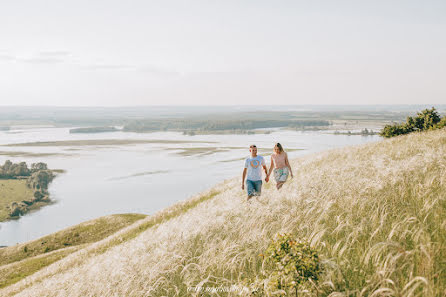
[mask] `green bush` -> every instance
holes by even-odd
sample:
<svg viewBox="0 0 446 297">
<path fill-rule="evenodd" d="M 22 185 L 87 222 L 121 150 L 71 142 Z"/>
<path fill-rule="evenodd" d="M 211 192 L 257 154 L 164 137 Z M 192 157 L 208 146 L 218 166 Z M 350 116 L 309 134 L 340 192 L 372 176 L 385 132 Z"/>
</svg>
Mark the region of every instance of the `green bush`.
<svg viewBox="0 0 446 297">
<path fill-rule="evenodd" d="M 446 116 L 444 117 L 436 124 L 435 123 L 434 129 L 440 129 L 446 127 Z"/>
<path fill-rule="evenodd" d="M 406 134 L 417 131 L 422 131 L 442 128 L 446 126 L 446 117 L 441 118 L 440 116 L 434 107 L 430 109 L 426 109 L 420 112 L 418 112 L 416 117 L 407 117 L 406 123 L 389 125 L 385 126 L 380 133 L 379 135 L 387 138 Z"/>
<path fill-rule="evenodd" d="M 263 256 L 265 260 L 265 268 L 264 275 L 267 277 L 264 283 L 267 287 L 266 290 L 272 293 L 289 296 L 290 293 L 294 291 L 297 297 L 299 289 L 310 289 L 312 284 L 317 282 L 322 271 L 322 266 L 317 251 L 310 246 L 308 242 L 301 240 L 295 239 L 289 234 L 279 234 L 275 240 L 268 247 Z"/>
</svg>

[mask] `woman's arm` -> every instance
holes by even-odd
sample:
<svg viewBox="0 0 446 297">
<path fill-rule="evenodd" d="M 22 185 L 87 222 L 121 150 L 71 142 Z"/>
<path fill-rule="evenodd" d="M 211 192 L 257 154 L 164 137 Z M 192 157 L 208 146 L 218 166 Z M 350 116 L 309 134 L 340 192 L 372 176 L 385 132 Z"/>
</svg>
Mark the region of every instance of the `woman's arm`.
<svg viewBox="0 0 446 297">
<path fill-rule="evenodd" d="M 271 173 L 274 166 L 274 161 L 271 155 L 271 159 L 270 166 L 267 176 L 268 174 L 268 178 L 269 177 Z"/>
<path fill-rule="evenodd" d="M 289 169 L 291 177 L 293 177 L 292 169 L 291 168 L 288 158 L 287 154 L 285 153 L 286 154 L 285 157 L 285 161 L 286 165 Z"/>
</svg>

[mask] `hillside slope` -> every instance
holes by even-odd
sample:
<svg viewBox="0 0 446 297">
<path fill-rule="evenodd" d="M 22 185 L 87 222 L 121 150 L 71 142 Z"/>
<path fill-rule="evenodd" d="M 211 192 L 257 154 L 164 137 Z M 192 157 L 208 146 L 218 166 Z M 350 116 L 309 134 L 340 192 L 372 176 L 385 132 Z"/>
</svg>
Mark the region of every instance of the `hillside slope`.
<svg viewBox="0 0 446 297">
<path fill-rule="evenodd" d="M 138 220 L 145 218 L 147 215 L 137 214 L 116 214 L 101 217 L 78 224 L 37 239 L 20 244 L 14 245 L 0 249 L 0 289 L 14 283 L 39 270 L 88 245 L 101 240 L 115 233 L 121 229 L 132 224 Z"/>
<path fill-rule="evenodd" d="M 308 239 L 319 252 L 324 262 L 325 272 L 318 284 L 319 296 L 446 296 L 446 129 L 419 134 L 413 134 L 366 145 L 333 150 L 304 157 L 291 161 L 296 176 L 277 192 L 271 182 L 265 187 L 261 198 L 248 204 L 240 187 L 240 178 L 231 179 L 202 194 L 141 220 L 111 236 L 76 252 L 17 283 L 0 290 L 0 296 L 181 296 L 201 295 L 186 288 L 196 286 L 227 286 L 250 283 L 260 274 L 263 259 L 258 255 L 263 252 L 278 232 L 290 232 L 300 238 Z M 238 292 L 226 293 L 218 292 L 219 296 L 236 296 Z M 316 297 L 316 290 L 308 293 Z"/>
</svg>

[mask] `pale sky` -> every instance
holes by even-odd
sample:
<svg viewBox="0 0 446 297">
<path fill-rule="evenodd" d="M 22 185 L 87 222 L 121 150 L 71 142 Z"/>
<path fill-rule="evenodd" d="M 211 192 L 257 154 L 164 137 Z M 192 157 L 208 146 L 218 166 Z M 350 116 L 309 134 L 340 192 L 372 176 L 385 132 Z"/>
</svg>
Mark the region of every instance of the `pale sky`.
<svg viewBox="0 0 446 297">
<path fill-rule="evenodd" d="M 387 0 L 361 1 L 329 0 L 325 1 L 205 0 L 133 0 L 129 1 L 97 0 L 0 0 L 0 105 L 118 106 L 125 105 L 150 105 L 303 104 L 446 104 L 446 0 Z"/>
</svg>

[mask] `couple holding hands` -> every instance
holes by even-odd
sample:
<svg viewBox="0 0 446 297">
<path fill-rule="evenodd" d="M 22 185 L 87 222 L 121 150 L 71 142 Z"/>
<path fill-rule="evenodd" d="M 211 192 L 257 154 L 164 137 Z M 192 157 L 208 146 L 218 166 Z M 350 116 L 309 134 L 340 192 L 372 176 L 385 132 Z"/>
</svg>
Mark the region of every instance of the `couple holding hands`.
<svg viewBox="0 0 446 297">
<path fill-rule="evenodd" d="M 271 156 L 271 161 L 269 171 L 267 168 L 264 158 L 257 154 L 257 149 L 256 145 L 250 145 L 250 156 L 245 161 L 242 179 L 242 188 L 244 191 L 245 185 L 245 177 L 246 179 L 246 184 L 248 200 L 253 196 L 260 196 L 262 184 L 262 168 L 264 169 L 266 176 L 265 181 L 268 182 L 270 174 L 274 169 L 274 177 L 276 181 L 276 188 L 279 190 L 287 180 L 289 173 L 293 179 L 293 174 L 288 159 L 287 154 L 280 143 L 277 143 L 274 147 L 274 152 Z"/>
</svg>

